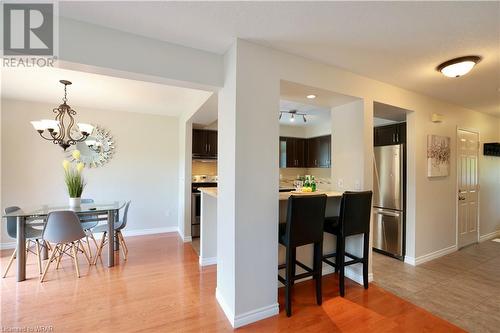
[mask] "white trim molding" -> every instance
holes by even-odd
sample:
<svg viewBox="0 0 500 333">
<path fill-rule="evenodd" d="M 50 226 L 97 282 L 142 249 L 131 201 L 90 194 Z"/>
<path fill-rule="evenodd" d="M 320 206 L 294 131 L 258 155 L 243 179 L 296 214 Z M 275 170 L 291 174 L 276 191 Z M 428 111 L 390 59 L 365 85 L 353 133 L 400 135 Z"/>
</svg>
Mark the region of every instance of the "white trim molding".
<svg viewBox="0 0 500 333">
<path fill-rule="evenodd" d="M 204 266 L 214 265 L 217 264 L 217 257 L 214 257 L 204 258 L 200 256 L 199 259 L 199 265 L 203 267 Z"/>
<path fill-rule="evenodd" d="M 123 234 L 125 237 L 129 237 L 147 235 L 165 233 L 178 232 L 178 226 L 170 226 L 168 227 L 157 228 L 141 229 L 123 230 Z M 0 243 L 0 250 L 9 249 L 13 249 L 17 246 L 15 241 L 13 242 L 8 242 Z M 102 238 L 102 233 L 101 233 L 95 235 L 96 240 Z"/>
<path fill-rule="evenodd" d="M 216 287 L 216 298 L 219 304 L 224 312 L 226 316 L 233 328 L 237 328 L 259 321 L 275 315 L 279 314 L 279 303 L 277 303 L 257 309 L 249 311 L 245 313 L 235 316 Z"/>
<path fill-rule="evenodd" d="M 275 303 L 267 306 L 244 313 L 235 317 L 233 327 L 237 328 L 259 321 L 279 314 L 279 303 Z"/>
<path fill-rule="evenodd" d="M 483 235 L 481 235 L 479 239 L 479 242 L 483 242 L 497 237 L 500 237 L 500 230 L 499 230 Z"/>
<path fill-rule="evenodd" d="M 438 258 L 454 252 L 458 249 L 456 244 L 449 247 L 441 249 L 437 251 L 426 254 L 422 256 L 417 257 L 417 258 L 406 256 L 404 262 L 413 266 L 416 266 L 424 263 Z"/>
<path fill-rule="evenodd" d="M 192 237 L 190 236 L 185 236 L 181 233 L 180 229 L 176 229 L 180 237 L 183 241 L 184 243 L 188 242 L 192 242 Z"/>
</svg>

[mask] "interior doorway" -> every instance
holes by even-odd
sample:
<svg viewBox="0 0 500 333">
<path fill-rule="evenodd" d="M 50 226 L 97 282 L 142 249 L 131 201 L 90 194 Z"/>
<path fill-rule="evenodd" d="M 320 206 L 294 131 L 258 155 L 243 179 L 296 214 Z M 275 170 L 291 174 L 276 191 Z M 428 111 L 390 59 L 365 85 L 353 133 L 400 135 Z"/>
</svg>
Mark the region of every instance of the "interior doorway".
<svg viewBox="0 0 500 333">
<path fill-rule="evenodd" d="M 478 242 L 479 233 L 478 229 L 479 213 L 479 197 L 478 174 L 479 132 L 461 129 L 457 129 L 457 223 L 457 244 L 459 248 Z"/>
</svg>

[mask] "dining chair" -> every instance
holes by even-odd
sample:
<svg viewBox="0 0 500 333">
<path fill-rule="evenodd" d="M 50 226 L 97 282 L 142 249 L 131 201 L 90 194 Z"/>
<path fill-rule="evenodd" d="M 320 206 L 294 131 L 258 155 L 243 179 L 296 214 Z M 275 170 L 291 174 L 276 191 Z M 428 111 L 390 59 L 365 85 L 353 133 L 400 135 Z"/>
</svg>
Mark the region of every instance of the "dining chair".
<svg viewBox="0 0 500 333">
<path fill-rule="evenodd" d="M 27 256 L 30 252 L 37 256 L 38 262 L 39 274 L 42 274 L 41 251 L 41 247 L 47 247 L 49 250 L 51 245 L 44 241 L 42 237 L 43 230 L 33 228 L 33 225 L 27 224 L 25 226 L 26 248 L 26 260 Z M 7 231 L 8 235 L 12 238 L 17 239 L 17 217 L 7 217 Z M 7 276 L 9 270 L 17 254 L 17 250 L 16 248 L 11 256 L 4 273 L 3 278 Z M 14 206 L 5 208 L 4 213 L 8 214 L 21 209 L 20 207 Z M 33 242 L 34 250 L 30 248 Z"/>
<path fill-rule="evenodd" d="M 99 215 L 85 215 L 80 218 L 81 225 L 86 235 L 82 241 L 87 245 L 89 258 L 92 260 L 92 252 L 90 244 L 90 239 L 92 239 L 97 251 L 98 244 L 93 234 L 92 229 L 98 225 L 98 221 Z M 90 204 L 94 203 L 94 200 L 90 198 L 82 198 L 81 201 L 82 204 Z"/>
<path fill-rule="evenodd" d="M 73 258 L 78 279 L 80 274 L 77 256 L 79 252 L 83 253 L 89 265 L 92 264 L 81 241 L 86 235 L 75 212 L 71 211 L 56 211 L 48 214 L 47 223 L 42 237 L 46 240 L 56 244 L 46 265 L 40 280 L 40 282 L 43 282 L 51 263 L 57 260 L 56 269 L 57 269 L 63 256 L 65 254 Z"/>
<path fill-rule="evenodd" d="M 125 207 L 123 216 L 122 220 L 114 223 L 114 230 L 121 246 L 122 252 L 123 252 L 124 260 L 127 260 L 128 250 L 125 240 L 121 231 L 123 229 L 126 227 L 127 221 L 128 212 L 131 201 L 128 201 Z M 108 226 L 103 224 L 96 227 L 92 229 L 92 233 L 103 233 L 100 244 L 96 253 L 94 260 L 94 265 L 96 264 L 99 257 L 101 256 L 102 250 L 107 242 L 106 236 L 108 231 Z M 113 238 L 111 236 L 111 241 Z"/>
</svg>

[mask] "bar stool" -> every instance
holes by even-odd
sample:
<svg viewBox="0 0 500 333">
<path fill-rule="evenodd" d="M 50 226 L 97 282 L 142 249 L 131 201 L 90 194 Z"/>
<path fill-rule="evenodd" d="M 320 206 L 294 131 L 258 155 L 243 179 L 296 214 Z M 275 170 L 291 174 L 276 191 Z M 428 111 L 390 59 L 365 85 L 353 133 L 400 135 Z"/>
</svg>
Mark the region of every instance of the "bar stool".
<svg viewBox="0 0 500 333">
<path fill-rule="evenodd" d="M 279 224 L 279 243 L 286 247 L 286 259 L 284 264 L 278 266 L 278 270 L 285 269 L 285 279 L 278 274 L 278 280 L 285 285 L 285 305 L 287 317 L 291 316 L 291 293 L 294 281 L 300 279 L 311 276 L 316 280 L 316 294 L 317 304 L 321 305 L 322 301 L 321 288 L 322 264 L 323 230 L 327 197 L 326 195 L 313 195 L 299 196 L 291 195 L 288 200 L 287 213 L 287 218 L 286 223 Z M 313 268 L 308 267 L 302 263 L 296 260 L 296 248 L 308 244 L 314 244 Z M 296 264 L 307 272 L 300 274 L 295 274 Z"/>
<path fill-rule="evenodd" d="M 335 272 L 339 272 L 339 285 L 340 295 L 344 298 L 345 292 L 344 282 L 345 276 L 345 267 L 354 264 L 359 263 L 363 263 L 363 285 L 366 290 L 368 287 L 368 261 L 369 241 L 370 225 L 371 209 L 372 191 L 356 192 L 348 192 L 343 193 L 340 208 L 340 216 L 328 217 L 325 220 L 324 231 L 336 236 L 336 253 L 328 254 L 323 256 L 323 262 L 327 263 L 335 268 Z M 363 233 L 363 257 L 360 258 L 352 254 L 345 251 L 346 237 Z M 335 258 L 335 262 L 331 262 L 330 258 Z M 346 262 L 345 257 L 352 259 Z"/>
</svg>

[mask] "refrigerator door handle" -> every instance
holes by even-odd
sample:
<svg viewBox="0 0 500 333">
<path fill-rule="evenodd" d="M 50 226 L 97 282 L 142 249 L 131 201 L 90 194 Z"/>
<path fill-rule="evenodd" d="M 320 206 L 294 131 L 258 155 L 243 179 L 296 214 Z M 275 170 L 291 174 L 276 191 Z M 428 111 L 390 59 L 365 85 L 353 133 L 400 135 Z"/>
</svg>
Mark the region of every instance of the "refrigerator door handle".
<svg viewBox="0 0 500 333">
<path fill-rule="evenodd" d="M 381 209 L 377 209 L 376 208 L 375 213 L 382 215 L 390 216 L 393 217 L 397 217 L 401 216 L 401 212 L 394 212 Z"/>
</svg>

